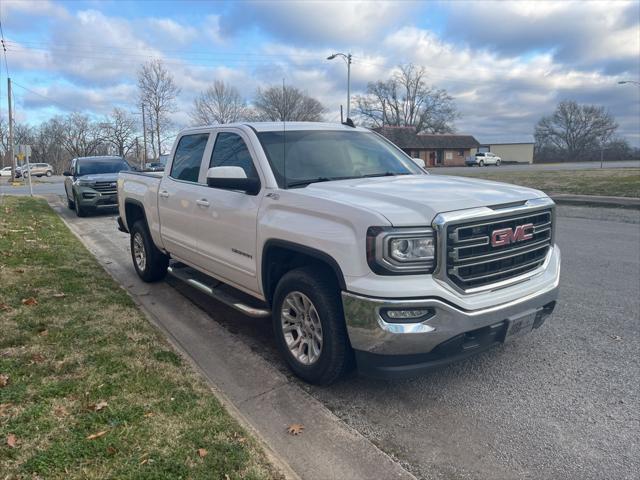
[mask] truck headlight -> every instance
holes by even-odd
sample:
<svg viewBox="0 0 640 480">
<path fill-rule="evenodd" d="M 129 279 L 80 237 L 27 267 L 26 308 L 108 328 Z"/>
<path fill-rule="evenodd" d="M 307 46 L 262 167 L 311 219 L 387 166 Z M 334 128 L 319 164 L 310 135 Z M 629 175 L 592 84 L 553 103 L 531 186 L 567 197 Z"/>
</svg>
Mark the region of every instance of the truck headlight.
<svg viewBox="0 0 640 480">
<path fill-rule="evenodd" d="M 430 228 L 404 228 L 370 227 L 367 232 L 367 258 L 370 268 L 376 273 L 383 275 L 414 274 L 432 273 L 435 267 L 436 247 L 435 231 Z"/>
</svg>

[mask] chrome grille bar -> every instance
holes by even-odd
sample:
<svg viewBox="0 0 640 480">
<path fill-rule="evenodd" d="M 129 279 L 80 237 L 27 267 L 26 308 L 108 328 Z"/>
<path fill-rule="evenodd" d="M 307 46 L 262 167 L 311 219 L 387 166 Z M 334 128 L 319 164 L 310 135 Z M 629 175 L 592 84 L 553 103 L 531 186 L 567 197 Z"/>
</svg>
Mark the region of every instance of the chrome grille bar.
<svg viewBox="0 0 640 480">
<path fill-rule="evenodd" d="M 526 280 L 540 271 L 550 253 L 553 243 L 554 203 L 548 198 L 543 197 L 528 201 L 521 206 L 485 207 L 469 210 L 466 219 L 464 210 L 438 215 L 433 224 L 439 235 L 440 266 L 435 273 L 436 277 L 448 282 L 456 289 L 464 293 L 471 293 L 498 288 Z M 526 231 L 530 238 L 510 237 L 510 243 L 492 245 L 492 237 L 496 231 L 516 232 L 518 227 L 532 223 L 532 227 Z"/>
</svg>

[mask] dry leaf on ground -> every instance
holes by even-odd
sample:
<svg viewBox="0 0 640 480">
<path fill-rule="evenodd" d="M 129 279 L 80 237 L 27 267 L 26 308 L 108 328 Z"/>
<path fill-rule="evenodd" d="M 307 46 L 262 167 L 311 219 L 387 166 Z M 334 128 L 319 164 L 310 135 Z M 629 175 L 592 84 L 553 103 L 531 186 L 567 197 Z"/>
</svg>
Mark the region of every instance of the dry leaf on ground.
<svg viewBox="0 0 640 480">
<path fill-rule="evenodd" d="M 8 304 L 4 303 L 0 303 L 0 310 L 4 311 L 8 311 L 12 309 L 11 308 Z"/>
<path fill-rule="evenodd" d="M 6 443 L 10 448 L 15 448 L 16 446 L 17 440 L 15 436 L 16 435 L 10 434 L 7 436 Z"/>
<path fill-rule="evenodd" d="M 7 385 L 9 381 L 9 376 L 4 374 L 0 374 L 0 388 L 3 387 L 7 386 Z"/>
<path fill-rule="evenodd" d="M 22 304 L 28 306 L 33 306 L 38 304 L 38 302 L 35 298 L 31 297 L 23 299 L 22 300 Z"/>
<path fill-rule="evenodd" d="M 21 274 L 24 273 L 24 269 L 15 269 L 14 272 L 17 273 Z"/>
<path fill-rule="evenodd" d="M 68 410 L 63 406 L 56 406 L 53 411 L 54 415 L 58 417 L 62 417 L 70 415 L 69 414 Z"/>
<path fill-rule="evenodd" d="M 287 432 L 292 435 L 296 436 L 301 434 L 304 429 L 305 428 L 303 424 L 294 423 L 294 424 L 289 425 L 288 429 L 287 427 Z"/>
<path fill-rule="evenodd" d="M 39 336 L 48 336 L 48 330 L 46 329 L 38 333 Z"/>
<path fill-rule="evenodd" d="M 65 298 L 66 296 L 66 294 L 64 293 L 56 293 L 51 296 L 54 298 Z"/>
<path fill-rule="evenodd" d="M 93 440 L 99 438 L 103 436 L 108 432 L 106 431 L 101 431 L 94 434 L 92 434 L 86 437 L 87 440 Z"/>
<path fill-rule="evenodd" d="M 33 354 L 32 357 L 32 361 L 35 363 L 43 363 L 46 359 L 43 355 L 39 354 Z"/>
<path fill-rule="evenodd" d="M 148 417 L 146 418 L 154 416 L 154 413 L 152 412 L 148 412 L 144 414 L 144 417 Z"/>
<path fill-rule="evenodd" d="M 200 458 L 204 458 L 208 453 L 207 449 L 201 448 L 197 450 L 197 452 Z"/>
<path fill-rule="evenodd" d="M 0 417 L 4 416 L 5 412 L 7 412 L 10 407 L 14 405 L 10 402 L 8 403 L 0 403 Z"/>
<path fill-rule="evenodd" d="M 95 404 L 91 404 L 87 406 L 87 409 L 94 411 L 100 411 L 104 409 L 104 408 L 108 406 L 108 403 L 105 401 L 100 401 Z"/>
</svg>

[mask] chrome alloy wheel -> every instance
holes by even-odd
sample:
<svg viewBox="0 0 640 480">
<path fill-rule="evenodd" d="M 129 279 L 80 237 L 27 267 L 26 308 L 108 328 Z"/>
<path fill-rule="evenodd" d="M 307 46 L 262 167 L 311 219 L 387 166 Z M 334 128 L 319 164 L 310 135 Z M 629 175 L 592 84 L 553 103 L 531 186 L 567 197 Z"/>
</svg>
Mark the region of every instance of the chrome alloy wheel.
<svg viewBox="0 0 640 480">
<path fill-rule="evenodd" d="M 133 252 L 135 261 L 138 268 L 141 272 L 144 272 L 146 265 L 146 253 L 142 236 L 139 232 L 135 232 L 133 240 Z"/>
<path fill-rule="evenodd" d="M 298 291 L 291 291 L 284 299 L 281 311 L 281 325 L 287 347 L 296 360 L 304 365 L 312 365 L 318 360 L 322 352 L 323 338 L 321 323 L 318 312 L 309 298 L 304 294 Z"/>
</svg>

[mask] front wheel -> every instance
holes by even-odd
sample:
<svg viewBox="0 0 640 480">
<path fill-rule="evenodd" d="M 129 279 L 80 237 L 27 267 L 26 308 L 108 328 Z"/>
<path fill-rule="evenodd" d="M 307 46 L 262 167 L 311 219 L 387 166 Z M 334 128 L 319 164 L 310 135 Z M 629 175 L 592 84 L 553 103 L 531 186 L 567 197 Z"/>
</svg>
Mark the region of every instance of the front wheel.
<svg viewBox="0 0 640 480">
<path fill-rule="evenodd" d="M 78 217 L 85 217 L 87 216 L 87 212 L 86 208 L 82 207 L 77 196 L 75 196 L 74 204 L 75 208 L 75 211 Z"/>
<path fill-rule="evenodd" d="M 130 244 L 133 263 L 137 273 L 144 282 L 152 282 L 160 280 L 166 276 L 169 263 L 169 257 L 159 250 L 154 244 L 145 222 L 141 220 L 137 220 L 131 229 Z"/>
<path fill-rule="evenodd" d="M 480 168 L 481 167 L 484 167 L 485 164 L 483 160 L 480 160 L 478 164 Z"/>
<path fill-rule="evenodd" d="M 51 177 L 53 175 L 52 172 L 53 171 L 47 171 L 46 174 L 47 177 Z"/>
<path fill-rule="evenodd" d="M 281 353 L 292 371 L 298 376 L 309 383 L 321 385 L 328 385 L 334 382 L 348 370 L 351 364 L 352 353 L 347 334 L 339 291 L 335 282 L 329 276 L 310 268 L 301 268 L 286 273 L 278 284 L 274 297 L 272 318 L 276 342 Z"/>
<path fill-rule="evenodd" d="M 497 160 L 496 162 L 496 166 L 497 166 L 499 167 L 501 163 L 501 160 Z"/>
</svg>

